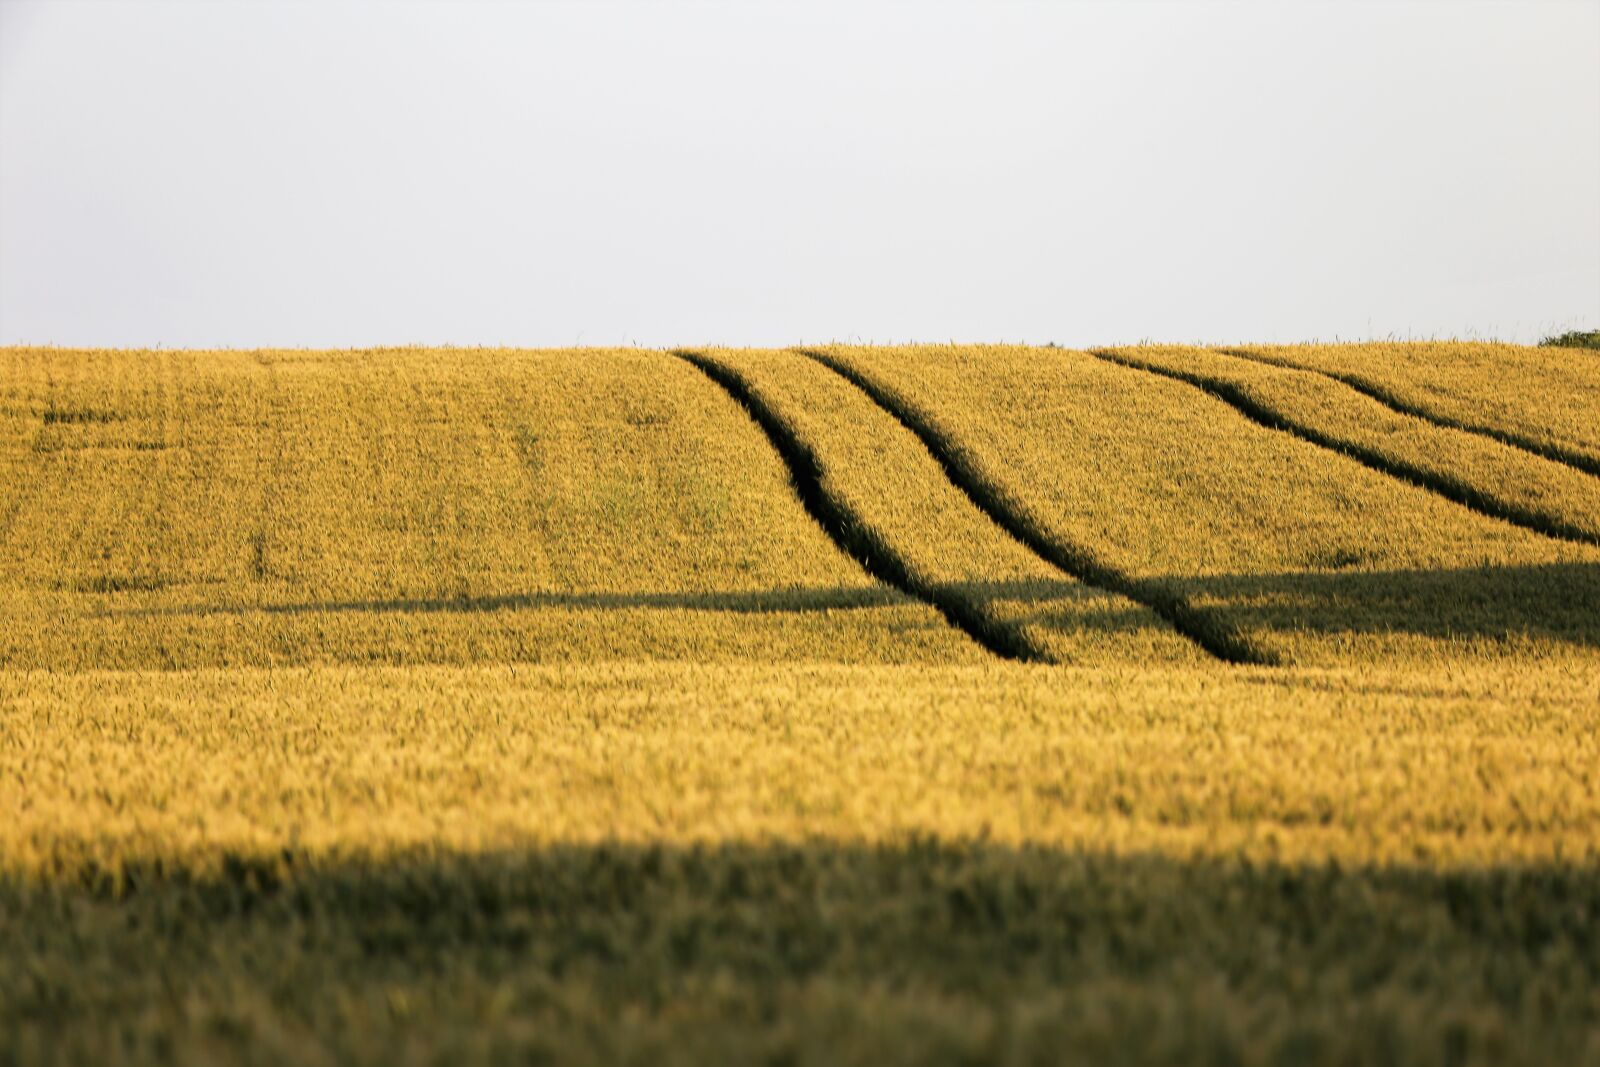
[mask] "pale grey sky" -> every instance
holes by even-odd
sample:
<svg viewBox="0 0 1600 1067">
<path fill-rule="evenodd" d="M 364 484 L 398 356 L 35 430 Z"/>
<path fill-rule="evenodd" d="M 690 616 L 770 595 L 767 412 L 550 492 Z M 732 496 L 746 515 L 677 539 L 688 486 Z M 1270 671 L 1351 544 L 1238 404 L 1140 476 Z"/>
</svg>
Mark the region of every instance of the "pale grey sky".
<svg viewBox="0 0 1600 1067">
<path fill-rule="evenodd" d="M 1275 341 L 1403 335 L 1537 337 L 1561 327 L 1600 325 L 1600 2 L 1196 3 L 676 3 L 38 2 L 0 0 L 0 343 L 142 346 L 344 346 L 395 343 L 555 345 L 783 344 L 832 340 Z"/>
</svg>

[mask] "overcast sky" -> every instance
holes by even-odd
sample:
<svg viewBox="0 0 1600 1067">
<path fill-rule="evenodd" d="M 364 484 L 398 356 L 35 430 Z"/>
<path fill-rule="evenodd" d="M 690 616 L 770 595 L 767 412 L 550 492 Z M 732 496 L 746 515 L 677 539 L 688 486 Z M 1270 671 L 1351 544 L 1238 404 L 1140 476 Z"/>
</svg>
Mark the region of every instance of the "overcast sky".
<svg viewBox="0 0 1600 1067">
<path fill-rule="evenodd" d="M 0 343 L 142 346 L 347 346 L 395 343 L 558 345 L 784 344 L 833 340 L 1256 341 L 1443 335 L 1533 339 L 1559 328 L 1600 325 L 1600 2 L 1424 3 L 680 3 L 0 2 Z"/>
</svg>

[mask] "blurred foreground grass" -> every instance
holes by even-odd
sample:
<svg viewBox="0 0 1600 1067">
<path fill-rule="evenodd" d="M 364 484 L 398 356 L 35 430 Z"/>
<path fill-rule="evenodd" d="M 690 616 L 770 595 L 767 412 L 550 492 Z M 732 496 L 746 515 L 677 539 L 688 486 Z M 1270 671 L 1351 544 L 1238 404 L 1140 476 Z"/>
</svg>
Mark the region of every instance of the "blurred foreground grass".
<svg viewBox="0 0 1600 1067">
<path fill-rule="evenodd" d="M 0 676 L 0 1026 L 13 1059 L 30 1062 L 456 1062 L 463 1058 L 655 1063 L 758 1058 L 802 1062 L 1122 1060 L 1145 1062 L 1584 1062 L 1600 1055 L 1600 708 L 1593 674 L 1109 671 L 1010 666 L 965 668 L 755 667 L 620 664 L 585 668 L 363 668 Z"/>
</svg>

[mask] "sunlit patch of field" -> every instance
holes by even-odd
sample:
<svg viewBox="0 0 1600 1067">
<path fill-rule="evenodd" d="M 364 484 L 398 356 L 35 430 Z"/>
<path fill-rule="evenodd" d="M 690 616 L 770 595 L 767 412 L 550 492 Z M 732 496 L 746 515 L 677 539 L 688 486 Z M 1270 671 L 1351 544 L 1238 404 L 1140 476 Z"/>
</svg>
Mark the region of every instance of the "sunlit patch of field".
<svg viewBox="0 0 1600 1067">
<path fill-rule="evenodd" d="M 1229 351 L 1283 365 L 1315 370 L 1362 389 L 1392 405 L 1453 426 L 1461 426 L 1540 453 L 1593 474 L 1600 474 L 1600 422 L 1594 415 L 1600 408 L 1600 363 L 1589 350 L 1556 346 L 1534 348 L 1502 344 L 1453 342 L 1396 344 L 1263 346 Z"/>
<path fill-rule="evenodd" d="M 1591 354 L 1478 344 L 1213 351 L 1144 347 L 1094 353 L 998 346 L 650 351 L 97 352 L 0 349 L 0 1062 L 671 1062 L 1600 1063 L 1600 570 L 1598 477 L 1583 467 Z"/>
<path fill-rule="evenodd" d="M 794 352 L 712 350 L 702 358 L 737 375 L 823 466 L 822 489 L 848 507 L 852 528 L 869 530 L 904 570 L 910 587 L 925 591 L 971 619 L 979 638 L 1007 653 L 1048 663 L 1196 663 L 1205 655 L 1147 608 L 1112 591 L 1086 584 L 1038 556 L 1009 534 L 949 480 L 915 435 L 846 380 L 802 354 Z"/>
<path fill-rule="evenodd" d="M 6 482 L 0 520 L 5 542 L 0 662 L 15 667 L 169 667 L 319 662 L 517 662 L 611 658 L 977 662 L 982 656 L 929 609 L 878 584 L 832 545 L 792 498 L 782 463 L 738 408 L 683 362 L 652 352 L 127 353 L 11 350 L 0 355 Z M 50 411 L 101 412 L 101 421 L 49 421 Z"/>
<path fill-rule="evenodd" d="M 1593 663 L 1600 581 L 1600 548 L 1556 539 L 1490 516 L 1371 467 L 1344 453 L 1259 424 L 1201 388 L 1086 353 L 1013 347 L 940 346 L 915 348 L 830 349 L 829 353 L 888 390 L 906 411 L 926 419 L 993 486 L 1007 508 L 1024 516 L 1048 537 L 1091 559 L 1149 600 L 1175 599 L 1193 613 L 1196 627 L 1237 633 L 1261 658 L 1302 665 L 1419 664 L 1490 660 L 1569 659 Z M 1508 496 L 1520 490 L 1494 480 L 1505 472 L 1461 463 L 1455 473 Z M 1594 525 L 1583 496 L 1560 502 L 1578 524 Z M 1564 479 L 1547 493 L 1560 501 L 1567 468 L 1557 467 Z M 1437 451 L 1435 461 L 1451 465 L 1453 456 Z"/>
<path fill-rule="evenodd" d="M 1542 534 L 1583 544 L 1600 545 L 1600 477 L 1497 438 L 1399 410 L 1331 376 L 1233 354 L 1199 349 L 1146 346 L 1100 353 L 1113 361 L 1194 385 L 1212 394 L 1264 426 L 1281 429 L 1321 447 L 1348 455 L 1374 470 L 1427 489 L 1489 517 L 1500 519 Z M 1600 394 L 1594 397 L 1595 410 L 1600 412 Z"/>
</svg>

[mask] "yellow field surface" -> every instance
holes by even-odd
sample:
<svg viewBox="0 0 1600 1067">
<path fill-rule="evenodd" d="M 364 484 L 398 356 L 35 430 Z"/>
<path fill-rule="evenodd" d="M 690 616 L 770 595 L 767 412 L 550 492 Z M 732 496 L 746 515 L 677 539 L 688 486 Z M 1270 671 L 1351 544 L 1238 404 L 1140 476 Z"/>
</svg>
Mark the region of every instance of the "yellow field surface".
<svg viewBox="0 0 1600 1067">
<path fill-rule="evenodd" d="M 1265 425 L 1284 428 L 1317 444 L 1355 456 L 1370 467 L 1444 495 L 1486 515 L 1581 544 L 1600 545 L 1600 478 L 1503 442 L 1396 411 L 1365 394 L 1321 374 L 1264 363 L 1204 349 L 1145 347 L 1107 351 L 1103 354 L 1124 365 L 1142 368 L 1203 387 Z"/>
<path fill-rule="evenodd" d="M 1600 549 L 1563 542 L 1485 515 L 1364 465 L 1352 457 L 1262 426 L 1197 387 L 1078 352 L 1021 348 L 943 346 L 915 348 L 837 348 L 824 353 L 893 393 L 892 403 L 922 419 L 994 489 L 1004 508 L 1023 515 L 1047 536 L 1131 583 L 1146 597 L 1180 600 L 1201 627 L 1226 628 L 1263 659 L 1307 665 L 1413 664 L 1484 660 L 1571 659 L 1594 663 L 1600 628 Z"/>
<path fill-rule="evenodd" d="M 942 593 L 997 631 L 997 641 L 1013 638 L 1038 658 L 1051 662 L 1195 663 L 1203 655 L 1150 611 L 1125 598 L 1084 584 L 1031 553 L 981 512 L 944 474 L 916 437 L 851 384 L 807 357 L 793 352 L 712 351 L 704 358 L 739 375 L 823 464 L 822 488 L 840 500 L 900 558 L 919 586 Z"/>
<path fill-rule="evenodd" d="M 1498 345 L 1427 345 L 1213 351 L 1149 346 L 1091 352 L 1000 346 L 793 349 L 122 352 L 0 348 L 0 1064 L 674 1063 L 1600 1064 L 1600 545 L 1600 478 L 1582 464 L 1592 355 Z M 1420 405 L 1345 379 L 1359 365 Z"/>
<path fill-rule="evenodd" d="M 982 655 L 930 610 L 876 583 L 811 523 L 788 489 L 783 465 L 736 405 L 689 366 L 657 352 L 142 353 L 11 350 L 0 353 L 0 450 L 8 471 L 0 495 L 0 663 L 16 667 L 156 667 L 313 662 L 508 662 L 649 656 L 693 660 L 977 661 Z"/>
<path fill-rule="evenodd" d="M 1451 426 L 1460 426 L 1539 450 L 1594 474 L 1600 474 L 1600 373 L 1600 363 L 1589 349 L 1537 348 L 1489 343 L 1437 343 L 1265 346 L 1231 350 L 1250 357 L 1325 372 L 1364 388 L 1394 404 Z"/>
</svg>

